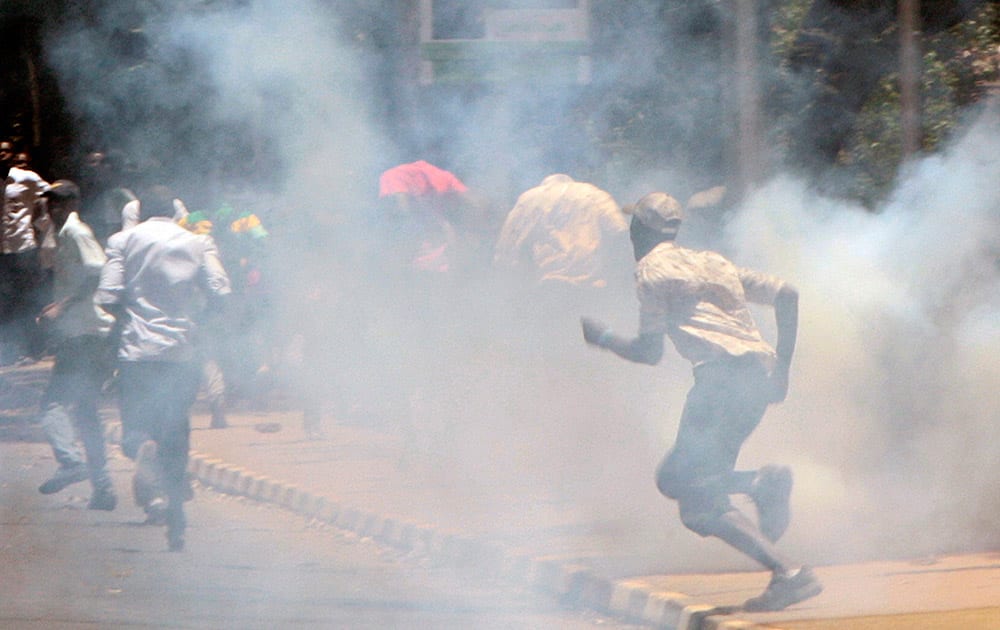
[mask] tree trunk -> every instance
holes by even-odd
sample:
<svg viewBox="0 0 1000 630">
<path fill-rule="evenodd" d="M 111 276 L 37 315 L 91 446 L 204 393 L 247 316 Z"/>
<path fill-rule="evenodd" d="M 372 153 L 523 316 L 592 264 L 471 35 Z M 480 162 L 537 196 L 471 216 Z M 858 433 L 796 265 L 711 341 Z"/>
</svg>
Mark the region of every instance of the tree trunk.
<svg viewBox="0 0 1000 630">
<path fill-rule="evenodd" d="M 900 63 L 899 67 L 901 118 L 901 161 L 906 161 L 921 149 L 921 111 L 920 94 L 921 66 L 920 35 L 919 0 L 899 0 L 898 9 L 898 19 L 900 34 Z"/>
</svg>

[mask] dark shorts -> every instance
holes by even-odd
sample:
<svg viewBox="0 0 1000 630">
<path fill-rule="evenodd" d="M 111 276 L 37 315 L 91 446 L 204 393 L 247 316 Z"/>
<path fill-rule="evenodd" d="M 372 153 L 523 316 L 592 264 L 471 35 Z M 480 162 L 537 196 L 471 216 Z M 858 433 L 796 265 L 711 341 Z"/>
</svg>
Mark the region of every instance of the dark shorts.
<svg viewBox="0 0 1000 630">
<path fill-rule="evenodd" d="M 750 356 L 732 358 L 704 364 L 695 368 L 695 382 L 687 397 L 675 443 L 663 459 L 657 471 L 657 485 L 662 494 L 679 501 L 682 513 L 718 514 L 732 508 L 728 496 L 731 492 L 732 474 L 742 445 L 760 422 L 767 407 L 767 371 L 757 358 Z"/>
</svg>

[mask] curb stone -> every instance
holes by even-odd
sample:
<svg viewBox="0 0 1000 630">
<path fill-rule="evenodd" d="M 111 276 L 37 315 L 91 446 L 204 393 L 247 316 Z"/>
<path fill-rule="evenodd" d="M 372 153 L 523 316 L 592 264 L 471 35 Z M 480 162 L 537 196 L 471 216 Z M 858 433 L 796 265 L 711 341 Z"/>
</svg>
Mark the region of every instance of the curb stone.
<svg viewBox="0 0 1000 630">
<path fill-rule="evenodd" d="M 199 482 L 218 491 L 276 505 L 304 517 L 322 522 L 402 551 L 420 553 L 444 561 L 483 566 L 512 581 L 527 584 L 540 591 L 554 595 L 567 604 L 574 604 L 659 628 L 675 630 L 778 630 L 773 626 L 764 626 L 732 617 L 733 610 L 695 602 L 687 595 L 652 591 L 640 581 L 604 579 L 581 565 L 567 564 L 551 558 L 514 556 L 495 546 L 458 533 L 365 511 L 353 506 L 345 506 L 335 499 L 312 494 L 293 485 L 261 475 L 211 456 L 191 450 L 188 470 Z"/>
</svg>

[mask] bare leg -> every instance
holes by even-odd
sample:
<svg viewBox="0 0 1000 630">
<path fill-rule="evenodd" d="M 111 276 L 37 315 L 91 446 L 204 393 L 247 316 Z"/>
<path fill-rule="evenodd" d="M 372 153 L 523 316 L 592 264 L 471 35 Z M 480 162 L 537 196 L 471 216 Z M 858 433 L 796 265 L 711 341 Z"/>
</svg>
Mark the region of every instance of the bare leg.
<svg viewBox="0 0 1000 630">
<path fill-rule="evenodd" d="M 800 567 L 777 550 L 775 546 L 764 536 L 753 522 L 738 510 L 733 509 L 724 513 L 708 526 L 705 533 L 718 538 L 748 556 L 752 558 L 775 573 L 784 573 Z"/>
</svg>

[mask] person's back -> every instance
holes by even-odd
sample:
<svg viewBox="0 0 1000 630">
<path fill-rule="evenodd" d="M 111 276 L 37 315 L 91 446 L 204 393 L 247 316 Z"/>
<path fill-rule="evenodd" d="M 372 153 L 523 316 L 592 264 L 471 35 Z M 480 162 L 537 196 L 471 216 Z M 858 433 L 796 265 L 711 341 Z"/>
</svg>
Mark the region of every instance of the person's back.
<svg viewBox="0 0 1000 630">
<path fill-rule="evenodd" d="M 785 556 L 775 545 L 789 526 L 792 473 L 788 466 L 767 465 L 755 470 L 737 471 L 735 467 L 744 442 L 758 426 L 768 405 L 785 400 L 788 389 L 788 376 L 798 328 L 798 291 L 791 285 L 773 276 L 740 269 L 718 253 L 680 248 L 674 243 L 684 216 L 683 208 L 672 196 L 660 192 L 648 194 L 627 209 L 632 216 L 630 231 L 636 265 L 635 277 L 639 307 L 639 327 L 634 337 L 617 336 L 597 320 L 581 318 L 584 341 L 635 363 L 655 365 L 663 358 L 665 334 L 693 365 L 694 384 L 687 394 L 675 441 L 657 468 L 656 483 L 662 495 L 677 501 L 681 523 L 700 536 L 714 536 L 771 570 L 772 578 L 764 592 L 745 601 L 744 608 L 751 611 L 776 611 L 819 594 L 824 589 L 810 568 Z M 747 306 L 748 300 L 774 307 L 777 340 L 773 348 L 763 340 Z M 735 494 L 747 495 L 757 508 L 758 523 L 752 522 L 728 497 Z"/>
<path fill-rule="evenodd" d="M 59 465 L 58 471 L 38 488 L 42 494 L 52 494 L 71 484 L 90 478 L 93 489 L 88 509 L 114 510 L 117 500 L 107 468 L 102 422 L 96 405 L 104 382 L 112 370 L 107 337 L 114 319 L 94 305 L 91 297 L 106 258 L 89 226 L 79 218 L 79 186 L 68 180 L 58 180 L 46 191 L 47 213 L 55 230 L 54 284 L 52 300 L 37 314 L 36 321 L 49 332 L 54 356 L 51 378 L 42 399 L 40 424 Z M 77 446 L 77 437 L 83 445 L 83 451 Z"/>
<path fill-rule="evenodd" d="M 765 366 L 773 361 L 774 350 L 762 337 L 749 309 L 748 302 L 771 304 L 782 283 L 777 278 L 738 267 L 716 251 L 684 249 L 671 241 L 659 244 L 637 263 L 635 275 L 644 319 L 643 332 L 665 332 L 682 356 L 696 365 L 727 355 L 731 356 L 756 355 Z"/>
<path fill-rule="evenodd" d="M 385 269 L 389 274 L 404 271 L 405 283 L 413 279 L 407 272 L 415 272 L 424 279 L 429 275 L 449 273 L 452 269 L 452 256 L 456 243 L 455 223 L 469 188 L 455 175 L 423 160 L 402 164 L 384 171 L 379 177 L 378 212 L 374 222 L 385 246 L 381 255 L 389 254 Z"/>
<path fill-rule="evenodd" d="M 505 221 L 495 249 L 494 264 L 500 268 L 525 272 L 539 285 L 552 282 L 587 287 L 603 287 L 608 285 L 608 265 L 605 256 L 607 236 L 624 235 L 627 230 L 627 223 L 617 204 L 610 194 L 589 183 L 575 181 L 567 175 L 557 174 L 546 177 L 540 185 L 523 193 Z"/>
<path fill-rule="evenodd" d="M 169 217 L 153 217 L 128 230 L 113 234 L 108 244 L 109 265 L 121 267 L 121 286 L 101 288 L 106 292 L 121 292 L 131 314 L 123 329 L 119 357 L 123 360 L 152 360 L 185 361 L 193 357 L 190 336 L 203 304 L 203 292 L 213 293 L 228 292 L 228 282 L 219 262 L 214 244 L 208 237 L 196 235 L 180 227 Z"/>
<path fill-rule="evenodd" d="M 33 171 L 14 165 L 13 144 L 3 140 L 0 144 L 0 174 L 3 178 L 0 212 L 0 365 L 22 360 L 35 360 L 43 353 L 45 341 L 38 328 L 32 324 L 32 314 L 44 305 L 46 282 L 45 270 L 50 268 L 54 242 L 53 230 L 47 215 L 39 215 L 40 197 L 49 184 Z M 40 247 L 46 245 L 44 255 Z"/>
<path fill-rule="evenodd" d="M 173 195 L 165 188 L 157 185 L 143 199 L 142 209 L 150 217 L 138 225 L 110 236 L 95 302 L 118 316 L 121 330 L 118 349 L 121 400 L 122 451 L 138 463 L 132 489 L 137 503 L 145 509 L 151 522 L 166 523 L 169 549 L 182 550 L 186 523 L 182 505 L 188 494 L 185 474 L 188 457 L 190 425 L 189 412 L 197 394 L 200 377 L 200 366 L 193 335 L 205 306 L 230 293 L 229 281 L 211 238 L 194 234 L 173 222 Z"/>
<path fill-rule="evenodd" d="M 6 177 L 4 192 L 3 220 L 4 226 L 3 253 L 17 253 L 38 247 L 39 243 L 36 221 L 37 217 L 36 206 L 41 195 L 49 186 L 36 172 L 11 166 Z"/>
</svg>

